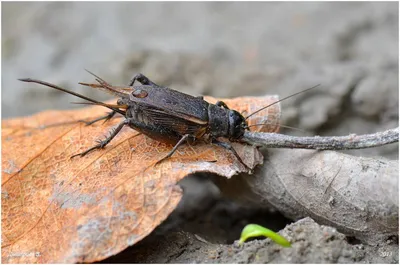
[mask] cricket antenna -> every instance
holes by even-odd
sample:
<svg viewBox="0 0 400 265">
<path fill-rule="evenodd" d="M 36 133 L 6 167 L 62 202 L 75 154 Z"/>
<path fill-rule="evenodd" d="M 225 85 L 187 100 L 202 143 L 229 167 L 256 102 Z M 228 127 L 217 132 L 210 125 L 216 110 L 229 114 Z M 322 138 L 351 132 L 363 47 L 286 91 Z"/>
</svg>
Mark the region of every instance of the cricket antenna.
<svg viewBox="0 0 400 265">
<path fill-rule="evenodd" d="M 75 96 L 102 106 L 110 109 L 114 111 L 123 115 L 125 115 L 125 112 L 120 110 L 120 109 L 112 107 L 105 103 L 97 101 L 93 99 L 86 97 L 82 95 L 66 89 L 60 87 L 50 83 L 48 83 L 44 81 L 28 78 L 20 78 L 22 79 L 17 79 L 24 82 L 30 82 L 39 84 L 53 88 L 64 92 Z"/>
<path fill-rule="evenodd" d="M 306 92 L 319 86 L 321 85 L 319 84 L 312 87 L 296 93 L 286 97 L 282 99 L 268 105 L 257 110 L 251 114 L 249 115 L 245 118 L 246 120 L 250 117 L 259 112 L 269 107 L 285 100 L 302 93 Z"/>
</svg>

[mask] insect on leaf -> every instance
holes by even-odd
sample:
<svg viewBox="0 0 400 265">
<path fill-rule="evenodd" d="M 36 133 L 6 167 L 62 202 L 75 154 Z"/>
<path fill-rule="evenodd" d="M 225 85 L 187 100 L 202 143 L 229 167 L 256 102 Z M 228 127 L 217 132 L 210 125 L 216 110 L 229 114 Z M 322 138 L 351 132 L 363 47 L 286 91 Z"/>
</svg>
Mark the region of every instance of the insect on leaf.
<svg viewBox="0 0 400 265">
<path fill-rule="evenodd" d="M 101 122 L 88 126 L 76 120 L 90 120 L 104 115 L 105 109 L 97 106 L 71 111 L 47 111 L 28 117 L 2 120 L 2 263 L 71 263 L 99 261 L 119 252 L 143 239 L 173 211 L 182 197 L 182 191 L 176 183 L 189 174 L 201 171 L 211 172 L 228 177 L 246 170 L 230 152 L 218 146 L 199 142 L 195 145 L 184 145 L 169 159 L 156 166 L 153 165 L 171 150 L 172 146 L 151 139 L 127 127 L 122 130 L 105 149 L 95 151 L 83 157 L 69 158 L 74 154 L 79 153 L 94 145 L 96 140 L 103 139 L 108 132 L 119 123 L 120 119 L 115 118 L 103 124 Z M 248 113 L 277 100 L 275 96 L 274 97 L 240 98 L 225 101 L 231 108 Z M 233 146 L 246 164 L 253 168 L 262 161 L 262 156 L 255 147 L 234 143 Z M 270 108 L 253 116 L 250 124 L 261 123 L 267 116 L 272 117 L 271 126 L 253 127 L 262 130 L 276 131 L 280 111 L 278 103 Z M 217 99 L 205 98 L 214 103 Z"/>
</svg>

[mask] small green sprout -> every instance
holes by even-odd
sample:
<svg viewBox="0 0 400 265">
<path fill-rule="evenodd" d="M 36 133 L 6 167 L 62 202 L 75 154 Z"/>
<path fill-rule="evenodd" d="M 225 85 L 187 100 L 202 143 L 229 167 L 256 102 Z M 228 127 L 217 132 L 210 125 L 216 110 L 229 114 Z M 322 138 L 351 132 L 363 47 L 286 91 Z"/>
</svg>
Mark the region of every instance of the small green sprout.
<svg viewBox="0 0 400 265">
<path fill-rule="evenodd" d="M 284 247 L 291 247 L 291 245 L 289 241 L 282 236 L 266 228 L 259 225 L 253 224 L 247 224 L 242 231 L 239 242 L 239 244 L 241 244 L 247 240 L 249 238 L 253 237 L 264 236 L 269 238 L 278 244 Z"/>
</svg>

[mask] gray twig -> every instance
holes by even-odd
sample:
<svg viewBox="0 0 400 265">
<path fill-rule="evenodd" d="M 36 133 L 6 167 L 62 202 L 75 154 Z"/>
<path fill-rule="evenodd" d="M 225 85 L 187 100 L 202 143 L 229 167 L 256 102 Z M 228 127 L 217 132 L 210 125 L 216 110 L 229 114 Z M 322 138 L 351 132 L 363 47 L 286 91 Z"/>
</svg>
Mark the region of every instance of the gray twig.
<svg viewBox="0 0 400 265">
<path fill-rule="evenodd" d="M 360 135 L 352 134 L 345 136 L 319 137 L 321 136 L 307 137 L 298 137 L 273 133 L 268 133 L 246 132 L 242 139 L 245 143 L 271 148 L 299 148 L 304 149 L 327 150 L 335 150 L 358 149 L 376 147 L 400 141 L 399 140 L 399 126 L 397 128 L 371 134 Z"/>
</svg>

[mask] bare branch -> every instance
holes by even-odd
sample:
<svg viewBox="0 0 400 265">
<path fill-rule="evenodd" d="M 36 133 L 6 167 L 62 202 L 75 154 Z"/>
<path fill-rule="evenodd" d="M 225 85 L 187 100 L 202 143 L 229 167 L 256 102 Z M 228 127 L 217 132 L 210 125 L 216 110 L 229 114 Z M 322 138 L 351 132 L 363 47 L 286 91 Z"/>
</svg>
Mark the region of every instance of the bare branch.
<svg viewBox="0 0 400 265">
<path fill-rule="evenodd" d="M 397 142 L 399 141 L 399 127 L 388 130 L 383 132 L 379 132 L 372 134 L 361 135 L 351 134 L 347 136 L 342 136 L 322 137 L 318 136 L 310 137 L 298 137 L 272 133 L 268 133 L 246 132 L 242 139 L 245 143 L 271 148 L 299 148 L 304 149 L 327 150 L 336 150 L 359 149 L 375 147 Z"/>
<path fill-rule="evenodd" d="M 250 204 L 272 206 L 287 217 L 295 220 L 306 217 L 310 217 L 320 224 L 332 226 L 347 235 L 353 236 L 365 242 L 374 243 L 393 235 L 398 235 L 399 227 L 399 165 L 398 160 L 390 160 L 380 157 L 373 158 L 349 155 L 334 151 L 297 150 L 281 149 L 264 150 L 265 158 L 263 166 L 258 168 L 253 177 L 243 174 L 231 179 L 216 178 L 216 182 L 223 194 L 248 205 Z"/>
</svg>

